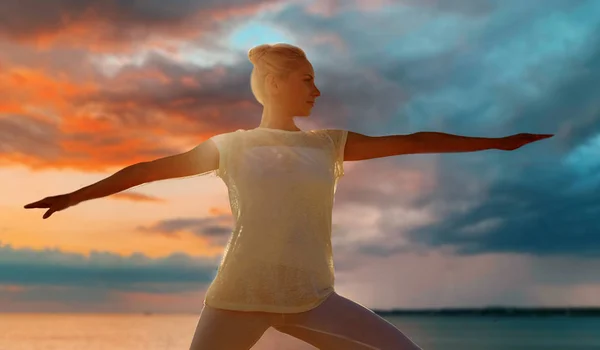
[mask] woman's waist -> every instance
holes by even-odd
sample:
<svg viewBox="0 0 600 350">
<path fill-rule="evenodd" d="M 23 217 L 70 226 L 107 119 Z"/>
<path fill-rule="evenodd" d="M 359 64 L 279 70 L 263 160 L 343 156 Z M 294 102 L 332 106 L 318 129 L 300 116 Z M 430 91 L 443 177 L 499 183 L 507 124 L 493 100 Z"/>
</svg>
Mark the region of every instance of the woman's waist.
<svg viewBox="0 0 600 350">
<path fill-rule="evenodd" d="M 228 251 L 228 256 L 224 257 L 220 270 L 227 270 L 248 275 L 259 275 L 263 274 L 272 275 L 309 275 L 321 273 L 330 273 L 333 269 L 333 257 L 330 252 L 325 251 L 297 254 L 285 251 L 262 254 L 262 252 L 248 251 L 231 253 Z"/>
</svg>

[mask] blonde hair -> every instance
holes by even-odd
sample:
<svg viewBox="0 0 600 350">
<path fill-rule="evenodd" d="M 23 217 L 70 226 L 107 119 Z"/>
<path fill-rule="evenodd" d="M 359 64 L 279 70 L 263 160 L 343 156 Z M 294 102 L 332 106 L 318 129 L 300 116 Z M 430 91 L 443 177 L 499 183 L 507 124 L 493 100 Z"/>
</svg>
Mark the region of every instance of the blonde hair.
<svg viewBox="0 0 600 350">
<path fill-rule="evenodd" d="M 301 48 L 285 43 L 279 43 L 275 44 L 264 44 L 256 46 L 249 50 L 248 57 L 254 66 L 251 75 L 251 89 L 254 96 L 260 104 L 264 104 L 265 91 L 264 88 L 265 77 L 269 74 L 273 74 L 278 77 L 283 79 L 287 78 L 290 73 L 297 68 L 301 61 L 307 61 L 306 53 Z"/>
</svg>

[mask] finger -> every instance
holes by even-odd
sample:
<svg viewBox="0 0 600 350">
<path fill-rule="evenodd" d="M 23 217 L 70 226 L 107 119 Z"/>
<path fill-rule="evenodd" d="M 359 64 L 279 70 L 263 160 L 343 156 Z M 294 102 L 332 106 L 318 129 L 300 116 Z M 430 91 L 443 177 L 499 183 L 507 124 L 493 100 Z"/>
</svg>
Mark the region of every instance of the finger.
<svg viewBox="0 0 600 350">
<path fill-rule="evenodd" d="M 41 201 L 33 202 L 28 204 L 23 207 L 27 209 L 32 208 L 43 208 L 45 204 L 45 203 L 42 199 Z"/>
<path fill-rule="evenodd" d="M 50 209 L 44 214 L 43 219 L 46 219 L 52 215 L 54 211 Z"/>
</svg>

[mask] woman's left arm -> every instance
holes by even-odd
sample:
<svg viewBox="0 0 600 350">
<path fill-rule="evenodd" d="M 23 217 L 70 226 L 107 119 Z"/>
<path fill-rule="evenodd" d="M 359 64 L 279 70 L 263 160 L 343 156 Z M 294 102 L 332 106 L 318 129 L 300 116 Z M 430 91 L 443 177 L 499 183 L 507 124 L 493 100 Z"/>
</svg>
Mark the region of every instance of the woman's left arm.
<svg viewBox="0 0 600 350">
<path fill-rule="evenodd" d="M 505 137 L 497 138 L 473 137 L 463 136 L 437 132 L 420 132 L 404 135 L 369 136 L 349 131 L 345 147 L 344 156 L 345 161 L 363 160 L 405 154 L 438 153 L 471 152 L 491 149 L 506 150 L 513 150 L 521 147 L 526 144 L 548 138 L 554 134 L 535 134 L 523 133 Z"/>
</svg>

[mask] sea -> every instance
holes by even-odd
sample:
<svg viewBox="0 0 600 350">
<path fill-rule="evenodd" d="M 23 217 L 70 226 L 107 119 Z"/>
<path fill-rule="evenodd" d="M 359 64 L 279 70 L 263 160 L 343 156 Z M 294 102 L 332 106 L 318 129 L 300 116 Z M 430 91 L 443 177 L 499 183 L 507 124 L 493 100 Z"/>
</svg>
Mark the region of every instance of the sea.
<svg viewBox="0 0 600 350">
<path fill-rule="evenodd" d="M 177 314 L 27 314 L 7 313 L 0 315 L 0 350 L 175 350 L 188 350 L 199 315 Z M 481 316 L 390 316 L 385 318 L 395 325 L 425 350 L 600 350 L 600 317 L 574 317 L 564 316 L 542 317 L 523 316 L 507 317 Z M 255 350 L 312 350 L 316 348 L 300 340 L 270 328 L 251 349 Z"/>
</svg>

